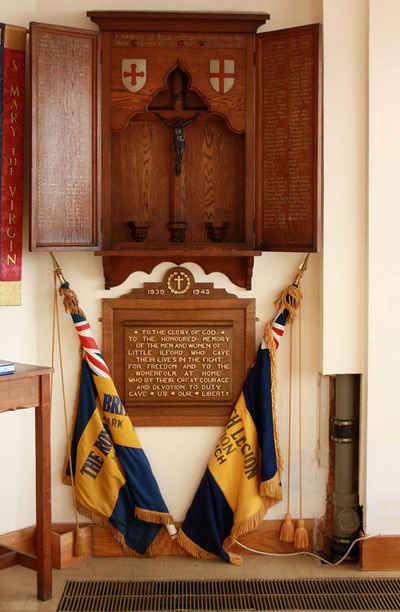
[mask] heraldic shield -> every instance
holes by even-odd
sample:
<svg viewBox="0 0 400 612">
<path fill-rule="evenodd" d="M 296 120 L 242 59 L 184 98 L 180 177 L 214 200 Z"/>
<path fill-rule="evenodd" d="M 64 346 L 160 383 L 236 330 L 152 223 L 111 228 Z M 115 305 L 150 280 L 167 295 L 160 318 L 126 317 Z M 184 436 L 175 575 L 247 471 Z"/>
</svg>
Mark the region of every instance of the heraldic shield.
<svg viewBox="0 0 400 612">
<path fill-rule="evenodd" d="M 235 64 L 234 60 L 224 59 L 225 60 L 215 59 L 210 59 L 210 84 L 214 90 L 221 94 L 225 94 L 233 87 L 235 74 Z"/>
<path fill-rule="evenodd" d="M 122 59 L 121 78 L 124 86 L 129 92 L 135 93 L 141 90 L 145 85 L 147 73 L 147 64 L 146 59 Z"/>
</svg>

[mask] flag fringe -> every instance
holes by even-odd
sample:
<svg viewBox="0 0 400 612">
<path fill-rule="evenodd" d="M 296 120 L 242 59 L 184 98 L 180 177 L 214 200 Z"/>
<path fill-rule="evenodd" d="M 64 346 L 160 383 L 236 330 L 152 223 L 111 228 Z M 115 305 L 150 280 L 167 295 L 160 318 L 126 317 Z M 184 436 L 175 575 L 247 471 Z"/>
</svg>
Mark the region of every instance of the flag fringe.
<svg viewBox="0 0 400 612">
<path fill-rule="evenodd" d="M 157 535 L 144 554 L 140 554 L 128 546 L 122 534 L 110 524 L 108 520 L 84 507 L 81 504 L 77 503 L 77 508 L 80 513 L 93 522 L 103 528 L 113 536 L 116 541 L 120 544 L 127 555 L 135 557 L 144 558 L 154 556 L 156 547 L 161 536 L 161 530 Z"/>
<path fill-rule="evenodd" d="M 224 549 L 227 550 L 233 546 L 238 538 L 254 530 L 259 526 L 268 510 L 282 498 L 280 485 L 278 491 L 276 488 L 277 495 L 269 495 L 265 496 L 262 492 L 263 500 L 260 509 L 256 513 L 239 523 L 234 524 L 230 534 L 224 541 Z M 279 476 L 277 473 L 272 480 L 267 483 L 261 483 L 263 484 L 267 484 L 273 481 L 279 481 Z M 273 489 L 275 490 L 275 485 L 273 485 Z"/>
<path fill-rule="evenodd" d="M 149 523 L 162 524 L 167 525 L 175 523 L 172 517 L 169 513 L 154 511 L 145 509 L 135 506 L 135 514 L 136 518 Z"/>
<path fill-rule="evenodd" d="M 242 557 L 235 553 L 229 552 L 229 548 L 233 546 L 238 538 L 252 531 L 257 528 L 263 519 L 265 514 L 270 507 L 281 498 L 264 498 L 261 506 L 257 513 L 245 520 L 233 526 L 231 532 L 222 545 L 229 558 L 229 562 L 233 565 L 238 566 L 242 565 Z M 192 556 L 196 558 L 207 559 L 215 559 L 220 557 L 208 552 L 193 541 L 180 529 L 178 533 L 177 540 L 178 544 Z"/>
<path fill-rule="evenodd" d="M 279 477 L 279 479 L 283 469 L 283 461 L 280 446 L 277 421 L 276 399 L 277 393 L 277 371 L 276 354 L 277 350 L 273 336 L 272 327 L 273 320 L 271 321 L 265 326 L 264 336 L 264 340 L 269 351 L 271 372 L 271 392 L 272 414 L 274 438 L 275 448 Z"/>
<path fill-rule="evenodd" d="M 177 537 L 177 543 L 187 552 L 192 556 L 196 558 L 203 559 L 215 559 L 220 558 L 216 555 L 210 553 L 198 545 L 185 534 L 182 529 L 179 529 Z"/>
<path fill-rule="evenodd" d="M 276 503 L 282 499 L 282 494 L 281 479 L 280 474 L 278 471 L 271 480 L 261 482 L 260 487 L 260 494 L 265 498 L 273 498 L 271 504 Z"/>
<path fill-rule="evenodd" d="M 229 552 L 228 554 L 230 563 L 235 566 L 241 566 L 243 562 L 243 558 L 239 555 L 235 553 L 231 553 Z"/>
</svg>

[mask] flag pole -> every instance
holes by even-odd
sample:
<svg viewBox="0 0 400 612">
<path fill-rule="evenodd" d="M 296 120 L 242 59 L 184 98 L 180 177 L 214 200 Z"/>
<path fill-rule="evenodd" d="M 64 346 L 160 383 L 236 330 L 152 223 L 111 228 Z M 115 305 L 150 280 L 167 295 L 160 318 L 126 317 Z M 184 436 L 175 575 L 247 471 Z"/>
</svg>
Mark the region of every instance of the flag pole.
<svg viewBox="0 0 400 612">
<path fill-rule="evenodd" d="M 292 427 L 292 392 L 293 370 L 293 316 L 290 321 L 290 336 L 289 359 L 289 393 L 288 400 L 289 404 L 288 413 L 288 441 L 287 464 L 288 477 L 287 480 L 287 500 L 286 513 L 283 520 L 280 531 L 280 540 L 284 542 L 293 542 L 296 536 L 297 543 L 299 540 L 299 533 L 304 533 L 299 531 L 299 527 L 304 526 L 304 521 L 301 523 L 299 522 L 296 529 L 290 512 L 290 497 L 291 475 L 291 449 Z M 300 286 L 302 277 L 307 268 L 310 253 L 308 253 L 299 266 L 298 271 L 293 282 L 293 286 L 299 290 L 298 300 L 299 321 L 300 319 L 300 307 L 301 295 Z"/>
<path fill-rule="evenodd" d="M 280 535 L 280 540 L 284 542 L 293 542 L 294 538 L 295 528 L 290 511 L 291 464 L 291 441 L 292 431 L 291 433 L 292 425 L 292 384 L 293 374 L 292 370 L 293 362 L 293 321 L 290 321 L 290 328 L 289 363 L 289 379 L 288 402 L 288 431 L 287 440 L 288 444 L 287 461 L 287 497 L 286 512 L 281 526 Z"/>
<path fill-rule="evenodd" d="M 294 535 L 294 547 L 298 549 L 306 549 L 309 545 L 309 539 L 308 534 L 303 517 L 303 486 L 302 451 L 302 326 L 301 307 L 299 306 L 298 349 L 298 364 L 299 370 L 298 391 L 299 399 L 298 397 L 299 406 L 298 410 L 299 428 L 298 434 L 299 440 L 299 517 Z"/>
<path fill-rule="evenodd" d="M 57 324 L 57 331 L 59 354 L 61 382 L 63 402 L 65 433 L 67 446 L 67 454 L 71 465 L 71 444 L 68 429 L 66 403 L 65 388 L 63 366 L 61 346 L 61 341 L 57 299 L 57 292 L 55 278 L 57 277 L 61 285 L 65 285 L 66 281 L 64 277 L 60 266 L 52 252 L 50 252 L 54 268 L 54 302 L 53 317 Z M 71 472 L 71 488 L 75 522 L 75 534 L 73 552 L 75 556 L 83 556 L 85 553 L 85 544 L 80 529 L 78 515 L 74 482 L 73 476 Z M 54 322 L 53 325 L 53 346 L 52 353 L 54 356 Z"/>
<path fill-rule="evenodd" d="M 58 278 L 60 282 L 60 284 L 64 284 L 67 282 L 66 281 L 62 273 L 61 267 L 60 266 L 58 262 L 54 256 L 52 252 L 50 252 L 50 255 L 52 259 L 54 268 L 54 271 Z"/>
<path fill-rule="evenodd" d="M 303 517 L 303 493 L 302 488 L 303 484 L 302 456 L 302 327 L 301 306 L 299 300 L 298 317 L 299 324 L 298 331 L 298 356 L 299 378 L 298 398 L 299 404 L 299 434 L 299 497 L 299 517 L 296 528 L 294 532 L 294 547 L 298 549 L 309 547 L 309 539 L 308 534 Z M 300 291 L 302 277 L 307 268 L 310 253 L 309 252 L 299 267 L 299 272 L 294 282 Z"/>
</svg>

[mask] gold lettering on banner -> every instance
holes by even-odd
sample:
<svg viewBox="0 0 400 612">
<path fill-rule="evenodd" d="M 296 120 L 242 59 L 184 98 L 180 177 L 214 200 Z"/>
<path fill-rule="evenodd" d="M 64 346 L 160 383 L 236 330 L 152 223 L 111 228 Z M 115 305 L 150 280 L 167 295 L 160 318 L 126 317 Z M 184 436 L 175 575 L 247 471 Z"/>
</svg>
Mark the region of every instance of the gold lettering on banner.
<svg viewBox="0 0 400 612">
<path fill-rule="evenodd" d="M 137 324 L 125 323 L 125 362 L 126 404 L 159 403 L 198 403 L 214 401 L 227 402 L 232 401 L 233 344 L 233 327 L 228 324 L 201 324 L 197 323 L 177 324 Z"/>
<path fill-rule="evenodd" d="M 9 239 L 6 245 L 6 260 L 7 266 L 13 266 L 17 265 L 17 254 L 14 250 L 13 239 L 16 239 L 16 227 L 15 200 L 17 189 L 16 184 L 9 184 L 8 189 L 10 198 L 9 201 L 9 210 L 7 216 L 8 223 L 5 232 L 6 237 Z M 9 95 L 11 100 L 10 109 L 10 127 L 12 140 L 16 140 L 17 136 L 17 130 L 21 130 L 21 123 L 19 113 L 18 99 L 20 98 L 19 83 L 10 83 Z M 11 177 L 16 177 L 20 162 L 18 155 L 16 146 L 11 144 L 8 155 L 8 175 Z M 17 60 L 12 59 L 12 73 L 18 73 L 19 67 Z"/>
</svg>

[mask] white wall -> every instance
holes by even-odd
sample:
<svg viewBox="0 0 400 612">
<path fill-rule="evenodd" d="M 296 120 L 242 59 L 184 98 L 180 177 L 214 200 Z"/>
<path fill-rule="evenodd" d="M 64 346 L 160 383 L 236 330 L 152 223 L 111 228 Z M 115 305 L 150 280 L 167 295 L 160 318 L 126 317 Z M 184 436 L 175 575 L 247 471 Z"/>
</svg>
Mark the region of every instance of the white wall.
<svg viewBox="0 0 400 612">
<path fill-rule="evenodd" d="M 50 366 L 51 320 L 53 293 L 53 276 L 50 256 L 45 253 L 29 253 L 27 249 L 27 228 L 28 218 L 26 214 L 25 221 L 23 289 L 23 305 L 18 308 L 2 308 L 0 312 L 0 335 L 3 357 Z M 213 448 L 220 428 L 139 428 L 138 432 L 168 505 L 176 520 L 182 519 Z M 303 513 L 305 517 L 317 517 L 324 513 L 326 470 L 319 468 L 316 458 L 318 418 L 318 380 L 320 349 L 320 310 L 319 255 L 312 255 L 303 285 L 303 353 L 304 461 L 305 474 L 312 474 L 312 478 L 305 478 Z M 0 518 L 0 533 L 34 524 L 33 438 L 33 420 L 25 412 L 2 416 L 0 462 L 8 468 L 2 471 L 2 510 Z M 160 280 L 169 264 L 162 264 L 149 276 L 136 272 L 121 286 L 110 291 L 104 290 L 101 260 L 90 253 L 59 253 L 58 257 L 65 275 L 77 293 L 95 334 L 101 345 L 101 326 L 99 322 L 102 298 L 117 297 L 149 280 Z M 256 298 L 258 322 L 256 335 L 259 341 L 265 323 L 274 313 L 274 301 L 283 288 L 290 283 L 302 258 L 300 254 L 269 253 L 255 260 L 252 292 L 241 291 L 219 273 L 206 276 L 197 266 L 188 264 L 198 281 L 213 281 L 216 287 L 222 287 L 239 296 Z M 93 0 L 70 0 L 66 2 L 19 0 L 18 10 L 10 6 L 9 0 L 0 0 L 2 20 L 27 27 L 29 20 L 90 28 L 95 26 L 86 18 L 86 9 L 132 9 L 131 0 L 120 1 L 117 6 L 110 0 L 103 0 L 93 4 Z M 65 438 L 59 380 L 59 369 L 57 365 L 52 417 L 52 461 L 53 521 L 73 521 L 70 491 L 60 480 L 65 450 Z M 255 0 L 246 6 L 246 10 L 271 12 L 271 18 L 266 30 L 321 21 L 320 0 Z M 67 392 L 68 418 L 71 419 L 76 390 L 78 363 L 78 342 L 69 317 L 60 310 L 64 365 Z M 202 10 L 230 11 L 244 9 L 237 0 L 176 2 L 167 6 L 165 2 L 153 0 L 135 3 L 135 9 Z M 286 432 L 288 343 L 283 342 L 279 351 L 280 385 L 279 391 L 281 444 L 284 456 L 286 452 Z M 298 462 L 294 443 L 292 477 L 292 514 L 296 516 L 298 503 Z M 285 511 L 285 503 L 281 504 L 270 512 L 269 517 L 281 517 Z"/>
<path fill-rule="evenodd" d="M 369 54 L 370 72 L 369 95 L 369 280 L 368 302 L 369 310 L 368 330 L 369 342 L 367 445 L 366 530 L 370 533 L 398 534 L 400 530 L 400 479 L 398 473 L 400 458 L 399 434 L 400 430 L 399 392 L 400 360 L 399 356 L 400 336 L 400 263 L 398 251 L 399 245 L 400 200 L 399 178 L 400 142 L 400 86 L 398 76 L 398 62 L 400 55 L 400 6 L 398 0 L 370 0 L 370 47 Z"/>
<path fill-rule="evenodd" d="M 368 35 L 368 2 L 364 0 L 323 0 L 324 41 L 324 222 L 322 267 L 323 275 L 322 298 L 323 318 L 323 335 L 322 368 L 324 374 L 361 373 L 365 372 L 366 352 L 366 312 L 365 308 L 367 236 L 367 139 Z"/>
<path fill-rule="evenodd" d="M 367 534 L 400 534 L 398 466 L 400 462 L 398 393 L 400 325 L 400 264 L 398 254 L 399 193 L 400 125 L 400 88 L 397 77 L 399 52 L 400 4 L 397 0 L 323 0 L 324 37 L 324 107 L 325 111 L 324 174 L 324 232 L 322 302 L 323 369 L 324 373 L 361 372 L 362 383 L 360 493 L 364 511 L 364 529 Z"/>
</svg>

